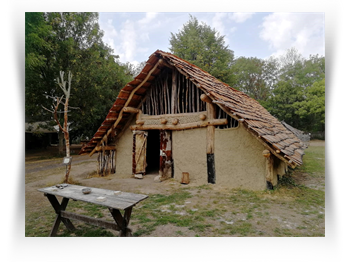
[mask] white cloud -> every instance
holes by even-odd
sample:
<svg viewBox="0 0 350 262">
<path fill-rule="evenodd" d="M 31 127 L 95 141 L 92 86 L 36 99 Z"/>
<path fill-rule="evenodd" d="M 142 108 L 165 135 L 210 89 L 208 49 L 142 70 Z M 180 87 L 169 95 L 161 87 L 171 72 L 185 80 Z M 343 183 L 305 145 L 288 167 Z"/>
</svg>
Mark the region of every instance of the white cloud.
<svg viewBox="0 0 350 262">
<path fill-rule="evenodd" d="M 118 36 L 118 32 L 115 29 L 113 25 L 113 21 L 112 19 L 108 19 L 106 24 L 101 21 L 99 21 L 99 23 L 104 32 L 103 41 L 113 49 L 115 49 L 114 38 Z"/>
<path fill-rule="evenodd" d="M 145 17 L 137 22 L 141 25 L 146 25 L 150 23 L 158 14 L 158 13 L 151 12 L 147 12 Z"/>
<path fill-rule="evenodd" d="M 324 19 L 324 15 L 320 13 L 274 13 L 265 17 L 262 26 L 261 24 L 262 29 L 260 33 L 261 38 L 269 43 L 269 47 L 274 51 L 274 55 L 279 55 L 285 52 L 285 50 L 294 47 L 304 56 L 307 57 L 311 54 L 317 54 L 324 55 L 325 53 Z"/>
<path fill-rule="evenodd" d="M 225 24 L 225 20 L 227 17 L 228 13 L 215 13 L 214 17 L 212 18 L 211 27 L 214 28 L 215 28 L 215 30 L 219 32 L 220 36 L 224 36 L 224 40 L 226 45 L 230 44 L 229 43 L 228 33 L 226 31 Z"/>
<path fill-rule="evenodd" d="M 237 27 L 231 27 L 230 30 L 231 33 L 235 32 L 237 29 Z"/>
<path fill-rule="evenodd" d="M 212 20 L 212 27 L 219 31 L 221 35 L 223 35 L 225 31 L 225 27 L 223 21 L 221 21 L 227 17 L 227 13 L 215 13 L 215 15 Z"/>
<path fill-rule="evenodd" d="M 142 43 L 146 43 L 150 41 L 150 32 L 161 24 L 160 21 L 155 20 L 158 15 L 158 13 L 149 12 L 144 14 L 142 18 L 138 20 L 134 20 L 128 19 L 120 25 L 113 25 L 113 20 L 111 19 L 104 23 L 100 20 L 101 29 L 102 27 L 105 33 L 103 40 L 114 49 L 114 53 L 118 54 L 121 62 L 133 61 L 133 64 L 138 53 L 142 54 L 150 50 L 147 48 L 142 48 Z M 116 26 L 120 26 L 117 31 Z"/>
<path fill-rule="evenodd" d="M 136 68 L 137 67 L 139 66 L 140 62 L 139 62 L 135 60 L 135 61 L 130 62 L 131 65 L 132 63 L 132 66 Z"/>
<path fill-rule="evenodd" d="M 234 13 L 230 15 L 230 19 L 231 19 L 238 23 L 242 23 L 246 21 L 246 20 L 250 18 L 255 14 L 253 13 L 249 13 L 237 12 L 235 13 Z"/>
<path fill-rule="evenodd" d="M 123 62 L 130 61 L 134 60 L 134 56 L 136 49 L 137 34 L 135 30 L 134 23 L 133 21 L 127 20 L 123 25 L 122 29 L 120 31 L 120 35 L 119 39 L 120 41 L 120 45 L 118 45 L 116 49 L 116 53 L 120 54 L 120 60 Z"/>
</svg>

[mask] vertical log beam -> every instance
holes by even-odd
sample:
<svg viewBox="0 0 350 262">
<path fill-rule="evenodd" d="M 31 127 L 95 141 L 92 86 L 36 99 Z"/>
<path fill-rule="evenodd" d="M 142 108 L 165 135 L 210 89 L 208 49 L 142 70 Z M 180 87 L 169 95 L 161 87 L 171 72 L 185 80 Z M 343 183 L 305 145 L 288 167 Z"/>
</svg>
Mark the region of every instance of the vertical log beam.
<svg viewBox="0 0 350 262">
<path fill-rule="evenodd" d="M 215 184 L 216 177 L 215 172 L 215 159 L 214 155 L 215 143 L 215 126 L 207 126 L 206 142 L 207 160 L 208 184 L 209 183 Z M 200 98 L 201 98 L 202 101 L 206 102 L 207 106 L 207 116 L 208 120 L 210 120 L 215 119 L 216 115 L 215 105 L 213 104 L 211 99 L 206 95 L 202 94 Z"/>
<path fill-rule="evenodd" d="M 263 153 L 263 155 L 266 159 L 266 177 L 267 189 L 273 190 L 273 176 L 274 172 L 273 163 L 273 157 L 270 152 L 269 150 L 264 150 Z"/>
<path fill-rule="evenodd" d="M 215 130 L 215 126 L 207 126 L 207 154 L 214 154 L 214 142 Z M 216 119 L 215 118 L 215 105 L 207 103 L 207 114 L 208 120 Z"/>
<path fill-rule="evenodd" d="M 177 88 L 176 90 L 177 84 L 177 71 L 178 70 L 174 69 L 172 71 L 172 84 L 171 101 L 171 114 L 175 114 L 176 112 L 176 104 L 177 98 L 176 100 Z"/>
</svg>

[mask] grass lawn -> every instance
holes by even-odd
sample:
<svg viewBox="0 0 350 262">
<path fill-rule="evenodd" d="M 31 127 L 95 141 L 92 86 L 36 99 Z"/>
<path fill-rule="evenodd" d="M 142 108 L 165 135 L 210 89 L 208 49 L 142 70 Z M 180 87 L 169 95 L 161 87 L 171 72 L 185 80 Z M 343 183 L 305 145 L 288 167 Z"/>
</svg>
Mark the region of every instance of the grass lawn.
<svg viewBox="0 0 350 262">
<path fill-rule="evenodd" d="M 304 165 L 298 168 L 282 178 L 278 186 L 273 190 L 258 191 L 240 190 L 235 189 L 217 190 L 214 185 L 190 186 L 175 189 L 169 188 L 166 193 L 149 194 L 149 198 L 136 205 L 133 211 L 130 224 L 134 237 L 156 236 L 201 237 L 225 236 L 250 237 L 290 237 L 325 236 L 325 146 L 309 146 L 304 157 Z M 26 208 L 26 236 L 48 236 L 55 217 L 51 206 L 43 205 L 39 210 L 32 212 Z M 117 233 L 107 230 L 72 221 L 78 230 L 70 233 L 61 223 L 58 236 L 70 237 L 74 236 L 91 237 L 100 236 L 104 237 L 117 236 Z M 106 208 L 77 201 L 70 201 L 67 210 L 94 217 L 103 218 L 112 221 L 112 217 Z"/>
</svg>

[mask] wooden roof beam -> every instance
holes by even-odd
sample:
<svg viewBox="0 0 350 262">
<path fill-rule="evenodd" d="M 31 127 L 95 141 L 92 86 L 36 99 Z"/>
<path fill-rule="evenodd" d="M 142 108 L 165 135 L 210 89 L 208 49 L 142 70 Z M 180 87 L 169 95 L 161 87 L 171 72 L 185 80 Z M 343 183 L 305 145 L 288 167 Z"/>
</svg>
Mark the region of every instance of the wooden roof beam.
<svg viewBox="0 0 350 262">
<path fill-rule="evenodd" d="M 127 107 L 132 99 L 133 96 L 137 90 L 143 86 L 143 85 L 157 68 L 159 64 L 161 64 L 163 60 L 164 59 L 159 59 L 152 69 L 150 70 L 148 74 L 145 78 L 129 95 L 129 97 L 127 101 L 125 102 L 124 107 Z M 118 119 L 116 121 L 111 129 L 109 130 L 108 131 L 101 140 L 91 152 L 88 156 L 92 156 L 95 152 L 98 146 L 100 146 L 102 142 L 107 141 L 108 136 L 112 131 L 118 124 L 122 118 L 123 114 L 124 111 L 122 109 L 119 113 Z"/>
</svg>

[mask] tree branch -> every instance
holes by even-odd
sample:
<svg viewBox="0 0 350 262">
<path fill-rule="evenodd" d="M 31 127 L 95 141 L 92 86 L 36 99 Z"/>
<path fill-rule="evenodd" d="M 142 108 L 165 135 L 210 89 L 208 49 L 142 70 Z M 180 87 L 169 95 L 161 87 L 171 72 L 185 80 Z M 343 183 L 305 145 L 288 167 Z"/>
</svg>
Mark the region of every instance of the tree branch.
<svg viewBox="0 0 350 262">
<path fill-rule="evenodd" d="M 54 111 L 52 110 L 50 110 L 46 108 L 43 106 L 42 107 L 42 108 L 48 111 L 49 111 L 49 112 L 54 114 Z"/>
<path fill-rule="evenodd" d="M 58 97 L 57 99 L 57 103 L 55 107 L 54 114 L 54 118 L 59 127 L 62 131 L 62 132 L 67 133 L 69 132 L 63 128 L 60 123 L 58 119 L 57 112 L 59 105 L 64 96 L 63 96 L 59 99 Z"/>
<path fill-rule="evenodd" d="M 51 98 L 55 100 L 59 97 L 56 97 L 45 94 L 42 95 L 45 96 L 49 98 Z M 80 111 L 80 107 L 76 107 L 68 106 L 68 108 L 78 110 L 79 109 Z M 64 105 L 66 104 L 61 101 L 60 104 Z M 61 113 L 63 112 L 59 112 L 57 113 Z M 53 114 L 53 111 L 52 112 Z"/>
<path fill-rule="evenodd" d="M 70 70 L 68 73 L 68 93 L 70 96 L 71 87 L 71 83 L 72 75 Z"/>
</svg>

